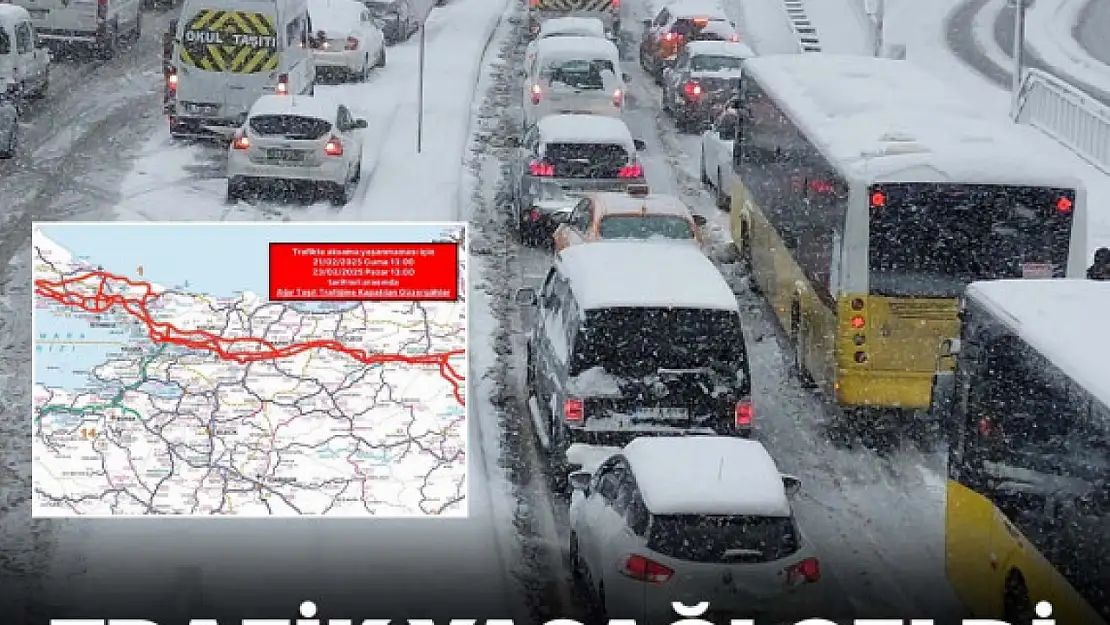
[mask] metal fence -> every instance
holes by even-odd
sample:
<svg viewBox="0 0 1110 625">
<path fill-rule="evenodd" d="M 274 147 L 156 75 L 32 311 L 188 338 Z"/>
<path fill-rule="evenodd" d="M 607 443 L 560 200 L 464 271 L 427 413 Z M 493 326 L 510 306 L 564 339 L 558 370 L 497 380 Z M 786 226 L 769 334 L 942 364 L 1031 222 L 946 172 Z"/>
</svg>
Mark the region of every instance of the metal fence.
<svg viewBox="0 0 1110 625">
<path fill-rule="evenodd" d="M 1075 86 L 1048 73 L 1030 68 L 1023 72 L 1021 87 L 1014 101 L 1011 116 L 1016 122 L 1033 126 L 1056 140 L 1105 173 L 1110 174 L 1110 108 L 1098 101 Z"/>
</svg>

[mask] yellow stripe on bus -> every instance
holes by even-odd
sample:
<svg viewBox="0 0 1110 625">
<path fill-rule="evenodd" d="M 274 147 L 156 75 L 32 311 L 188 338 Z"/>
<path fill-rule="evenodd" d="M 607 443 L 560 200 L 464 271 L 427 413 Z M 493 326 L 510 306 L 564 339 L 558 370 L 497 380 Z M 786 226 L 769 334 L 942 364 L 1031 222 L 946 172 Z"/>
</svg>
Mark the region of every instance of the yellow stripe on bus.
<svg viewBox="0 0 1110 625">
<path fill-rule="evenodd" d="M 269 50 L 259 50 L 246 60 L 239 71 L 242 73 L 254 73 L 259 71 L 260 67 L 270 54 L 271 54 Z M 252 50 L 248 48 L 246 50 L 249 54 Z M 276 59 L 276 54 L 274 54 L 274 58 Z"/>
<path fill-rule="evenodd" d="M 222 55 L 218 46 L 212 45 L 206 47 L 208 57 L 218 69 L 218 71 L 227 71 L 227 64 Z"/>
<path fill-rule="evenodd" d="M 217 12 L 209 9 L 205 9 L 198 12 L 194 17 L 193 21 L 189 23 L 188 28 L 198 30 L 205 28 L 209 21 L 213 19 L 217 14 Z"/>
</svg>

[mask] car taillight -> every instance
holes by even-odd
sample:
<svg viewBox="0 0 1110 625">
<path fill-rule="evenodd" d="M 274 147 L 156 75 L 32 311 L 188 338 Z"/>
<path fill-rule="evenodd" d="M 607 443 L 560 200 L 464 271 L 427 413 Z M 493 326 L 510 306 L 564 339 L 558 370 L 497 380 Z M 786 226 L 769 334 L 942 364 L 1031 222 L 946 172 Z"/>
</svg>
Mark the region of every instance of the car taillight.
<svg viewBox="0 0 1110 625">
<path fill-rule="evenodd" d="M 620 108 L 623 103 L 623 91 L 620 89 L 616 89 L 613 94 L 612 101 L 614 106 Z"/>
<path fill-rule="evenodd" d="M 171 92 L 175 92 L 178 85 L 179 78 L 176 71 L 174 69 L 167 79 L 168 86 Z"/>
<path fill-rule="evenodd" d="M 357 50 L 359 45 L 359 40 L 354 37 L 348 37 L 346 41 L 345 50 L 350 51 Z"/>
<path fill-rule="evenodd" d="M 276 93 L 279 95 L 289 95 L 289 76 L 286 74 L 281 74 L 278 78 L 278 83 L 276 89 Z"/>
<path fill-rule="evenodd" d="M 531 102 L 533 105 L 537 105 L 540 103 L 542 95 L 542 90 L 540 86 L 534 84 L 531 88 Z"/>
<path fill-rule="evenodd" d="M 699 98 L 702 94 L 702 88 L 697 81 L 689 80 L 691 81 L 686 82 L 683 88 L 685 94 L 688 99 L 694 99 Z"/>
<path fill-rule="evenodd" d="M 739 35 L 735 34 L 733 34 L 728 37 L 728 41 L 733 42 L 739 42 L 740 40 Z"/>
<path fill-rule="evenodd" d="M 620 572 L 630 578 L 639 581 L 656 584 L 666 583 L 673 575 L 674 571 L 668 567 L 643 556 L 633 554 L 627 556 Z"/>
<path fill-rule="evenodd" d="M 564 407 L 563 411 L 565 420 L 572 422 L 580 422 L 584 420 L 584 402 L 582 399 L 572 398 L 567 398 L 564 403 Z"/>
<path fill-rule="evenodd" d="M 620 0 L 611 0 L 610 5 L 611 9 L 619 9 L 621 4 Z"/>
<path fill-rule="evenodd" d="M 236 134 L 232 143 L 233 148 L 237 150 L 244 150 L 249 149 L 251 144 L 249 138 L 241 131 Z"/>
<path fill-rule="evenodd" d="M 529 163 L 529 169 L 532 176 L 545 177 L 550 177 L 554 176 L 554 168 L 553 164 L 537 160 Z"/>
<path fill-rule="evenodd" d="M 539 0 L 530 0 L 529 5 L 533 8 L 537 7 L 539 4 Z"/>
<path fill-rule="evenodd" d="M 635 163 L 623 166 L 619 172 L 619 177 L 624 178 L 638 178 L 643 176 L 643 171 L 642 166 L 638 163 Z"/>
<path fill-rule="evenodd" d="M 754 416 L 754 408 L 750 401 L 740 401 L 735 405 L 734 412 L 734 422 L 736 427 L 743 428 L 751 427 Z"/>
<path fill-rule="evenodd" d="M 675 33 L 671 32 L 667 32 L 662 35 L 662 40 L 669 43 L 675 41 L 679 36 Z"/>
<path fill-rule="evenodd" d="M 333 136 L 325 143 L 324 150 L 325 154 L 329 156 L 342 156 L 344 152 L 342 144 L 338 138 Z"/>
<path fill-rule="evenodd" d="M 786 571 L 787 577 L 787 583 L 792 585 L 806 583 L 814 583 L 819 581 L 821 576 L 820 565 L 818 558 L 807 558 L 789 567 Z"/>
</svg>

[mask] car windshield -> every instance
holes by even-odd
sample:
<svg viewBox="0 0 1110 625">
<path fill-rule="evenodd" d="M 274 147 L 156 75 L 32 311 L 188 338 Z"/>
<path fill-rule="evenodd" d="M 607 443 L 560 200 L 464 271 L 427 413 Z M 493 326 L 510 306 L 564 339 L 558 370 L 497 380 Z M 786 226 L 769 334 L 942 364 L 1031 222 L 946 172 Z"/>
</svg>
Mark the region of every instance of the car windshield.
<svg viewBox="0 0 1110 625">
<path fill-rule="evenodd" d="M 741 69 L 742 59 L 737 57 L 720 55 L 698 55 L 691 58 L 691 70 L 697 72 L 711 72 L 731 70 L 736 70 Z"/>
<path fill-rule="evenodd" d="M 647 215 L 635 214 L 633 215 L 611 215 L 603 217 L 600 221 L 599 228 L 600 237 L 604 239 L 646 239 L 659 238 L 684 240 L 693 239 L 695 235 L 688 219 L 678 215 Z"/>
<path fill-rule="evenodd" d="M 300 140 L 313 140 L 321 138 L 331 130 L 331 124 L 327 121 L 315 118 L 292 115 L 278 115 L 267 114 L 252 117 L 249 122 L 250 129 L 256 134 L 264 136 L 282 136 L 289 139 Z"/>
<path fill-rule="evenodd" d="M 1037 277 L 1063 277 L 1069 254 L 1074 191 L 1065 189 L 992 185 L 891 184 L 872 187 L 870 195 L 870 284 L 872 294 L 889 296 L 953 297 L 959 295 L 968 283 L 977 280 Z"/>
<path fill-rule="evenodd" d="M 550 143 L 544 147 L 544 160 L 552 165 L 555 177 L 564 178 L 606 179 L 619 178 L 621 169 L 630 162 L 630 156 L 626 146 L 604 143 Z"/>
<path fill-rule="evenodd" d="M 799 541 L 793 520 L 787 517 L 683 515 L 664 515 L 653 517 L 650 525 L 649 548 L 663 555 L 682 560 L 706 563 L 750 563 L 775 561 L 793 554 L 799 550 Z"/>
<path fill-rule="evenodd" d="M 688 370 L 705 368 L 734 373 L 745 358 L 744 342 L 738 314 L 733 311 L 687 308 L 614 308 L 588 311 L 575 342 L 575 370 L 583 371 L 599 365 L 615 376 L 642 377 L 664 369 Z"/>
</svg>

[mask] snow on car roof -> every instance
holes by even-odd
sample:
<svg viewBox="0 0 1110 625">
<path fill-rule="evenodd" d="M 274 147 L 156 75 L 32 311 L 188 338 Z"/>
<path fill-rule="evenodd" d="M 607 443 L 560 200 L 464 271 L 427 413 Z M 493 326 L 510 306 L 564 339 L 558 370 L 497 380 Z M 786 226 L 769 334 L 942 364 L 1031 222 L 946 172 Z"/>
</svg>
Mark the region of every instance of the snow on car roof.
<svg viewBox="0 0 1110 625">
<path fill-rule="evenodd" d="M 609 308 L 693 308 L 722 310 L 739 312 L 739 306 L 732 291 L 719 271 L 699 248 L 683 243 L 644 241 L 598 241 L 571 246 L 561 251 L 556 260 L 562 273 L 570 283 L 581 311 Z"/>
<path fill-rule="evenodd" d="M 688 514 L 786 517 L 792 515 L 781 474 L 773 459 L 760 442 L 738 438 L 711 436 L 689 436 L 685 437 L 644 437 L 633 440 L 622 452 L 629 464 L 639 486 L 645 507 L 654 515 Z"/>
<path fill-rule="evenodd" d="M 293 115 L 320 119 L 335 123 L 337 114 L 337 106 L 333 103 L 313 96 L 301 95 L 282 96 L 278 95 L 263 95 L 255 102 L 250 111 L 250 117 L 265 115 Z"/>
<path fill-rule="evenodd" d="M 567 36 L 563 37 L 549 37 L 536 41 L 536 53 L 540 59 L 593 58 L 619 59 L 619 52 L 615 45 L 606 39 L 596 37 Z"/>
<path fill-rule="evenodd" d="M 644 197 L 634 197 L 627 193 L 613 192 L 598 192 L 593 194 L 597 201 L 597 206 L 601 214 L 639 213 L 645 209 L 648 214 L 667 215 L 675 215 L 689 218 L 691 214 L 687 206 L 674 196 L 659 194 L 650 194 Z"/>
<path fill-rule="evenodd" d="M 323 30 L 329 33 L 348 33 L 361 23 L 361 17 L 366 8 L 363 4 L 355 0 L 308 0 L 308 10 L 314 30 Z"/>
<path fill-rule="evenodd" d="M 1110 307 L 1110 282 L 1076 279 L 1051 279 L 1047 280 L 1006 280 L 972 283 L 967 290 L 967 296 L 987 308 L 1013 331 L 1104 404 L 1110 406 L 1110 377 L 1106 375 L 1105 360 L 1110 351 L 1110 327 L 1105 320 Z"/>
<path fill-rule="evenodd" d="M 1060 164 L 1042 155 L 1049 140 L 1037 131 L 982 112 L 978 105 L 944 83 L 939 77 L 912 63 L 892 59 L 813 53 L 756 57 L 745 61 L 745 72 L 772 94 L 785 114 L 804 130 L 845 176 L 868 182 L 958 182 L 1082 187 L 1081 183 Z"/>
<path fill-rule="evenodd" d="M 537 37 L 541 39 L 564 33 L 591 33 L 598 37 L 605 37 L 604 23 L 599 18 L 574 17 L 550 18 L 542 23 Z"/>
<path fill-rule="evenodd" d="M 665 7 L 670 14 L 676 18 L 681 19 L 696 17 L 706 17 L 714 19 L 727 19 L 726 15 L 722 7 L 716 2 L 712 0 L 678 0 L 675 2 L 668 3 Z"/>
<path fill-rule="evenodd" d="M 617 118 L 613 117 L 584 114 L 557 114 L 543 117 L 537 124 L 542 143 L 613 143 L 629 146 L 633 146 L 633 138 L 625 122 Z"/>
<path fill-rule="evenodd" d="M 747 59 L 755 56 L 754 51 L 748 46 L 742 43 L 737 42 L 719 41 L 694 41 L 686 44 L 686 50 L 690 56 L 706 55 L 734 57 L 736 58 Z"/>
<path fill-rule="evenodd" d="M 12 4 L 3 3 L 5 4 L 0 4 L 0 20 L 7 21 L 17 21 L 29 18 L 29 13 L 24 7 Z"/>
</svg>

